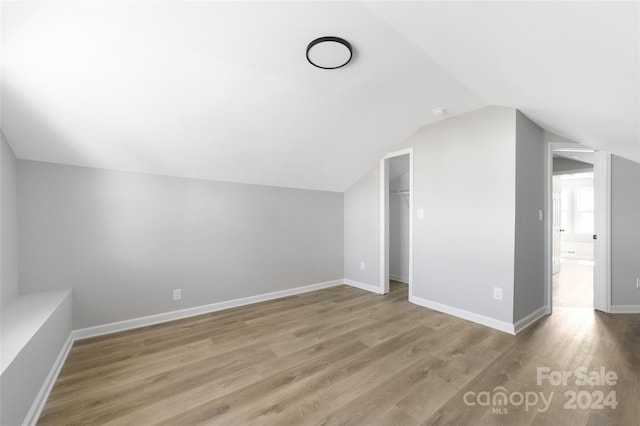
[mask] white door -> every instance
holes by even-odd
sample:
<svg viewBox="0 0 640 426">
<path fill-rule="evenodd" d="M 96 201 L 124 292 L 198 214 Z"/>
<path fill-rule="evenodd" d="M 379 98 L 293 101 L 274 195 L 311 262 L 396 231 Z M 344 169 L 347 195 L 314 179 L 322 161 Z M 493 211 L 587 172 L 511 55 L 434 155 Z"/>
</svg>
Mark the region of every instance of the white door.
<svg viewBox="0 0 640 426">
<path fill-rule="evenodd" d="M 554 275 L 560 272 L 561 268 L 560 256 L 561 252 L 561 232 L 563 231 L 561 228 L 561 184 L 558 177 L 554 175 L 553 180 L 552 202 L 553 200 L 552 235 L 552 272 Z"/>
<path fill-rule="evenodd" d="M 596 151 L 594 165 L 594 196 L 595 200 L 594 213 L 595 217 L 594 278 L 594 309 L 605 312 L 611 312 L 611 284 L 610 280 L 611 276 L 610 240 L 611 172 L 611 154 L 601 151 Z"/>
</svg>

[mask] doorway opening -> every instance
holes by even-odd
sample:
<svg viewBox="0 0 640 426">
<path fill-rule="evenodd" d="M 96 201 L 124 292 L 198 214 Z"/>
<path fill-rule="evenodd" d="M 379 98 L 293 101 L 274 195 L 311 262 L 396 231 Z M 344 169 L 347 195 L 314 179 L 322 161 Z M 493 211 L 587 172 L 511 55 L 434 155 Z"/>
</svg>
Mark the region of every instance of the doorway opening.
<svg viewBox="0 0 640 426">
<path fill-rule="evenodd" d="M 570 158 L 562 153 L 555 153 L 553 158 L 554 162 L 553 187 L 553 265 L 553 307 L 593 308 L 594 238 L 594 195 L 593 174 L 592 153 L 583 153 L 579 160 Z"/>
<path fill-rule="evenodd" d="M 408 285 L 407 293 L 411 297 L 412 291 L 413 213 L 413 172 L 412 149 L 408 149 L 388 154 L 381 162 L 381 213 L 380 292 L 384 294 L 389 293 L 391 285 L 396 286 Z"/>
<path fill-rule="evenodd" d="M 554 308 L 580 308 L 595 309 L 608 312 L 610 303 L 609 257 L 609 171 L 610 157 L 607 153 L 599 152 L 578 144 L 561 144 L 551 143 L 550 148 L 550 215 L 549 227 L 550 237 L 550 266 L 547 281 L 547 307 L 550 313 Z"/>
</svg>

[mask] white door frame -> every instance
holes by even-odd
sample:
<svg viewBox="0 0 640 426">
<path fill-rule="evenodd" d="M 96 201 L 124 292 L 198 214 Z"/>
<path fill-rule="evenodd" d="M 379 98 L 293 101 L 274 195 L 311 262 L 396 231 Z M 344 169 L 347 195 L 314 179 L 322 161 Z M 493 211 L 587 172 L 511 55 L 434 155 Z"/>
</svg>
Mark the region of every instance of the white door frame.
<svg viewBox="0 0 640 426">
<path fill-rule="evenodd" d="M 409 154 L 409 258 L 408 295 L 412 297 L 413 281 L 413 200 L 414 193 L 413 182 L 413 147 L 387 154 L 380 162 L 380 249 L 380 270 L 379 293 L 384 294 L 389 293 L 389 159 Z"/>
<path fill-rule="evenodd" d="M 603 151 L 595 151 L 594 160 L 594 204 L 595 214 L 594 231 L 597 236 L 594 248 L 594 299 L 593 303 L 594 309 L 609 313 L 611 309 L 611 246 L 610 231 L 611 201 L 610 197 L 611 191 L 611 154 Z M 545 300 L 547 313 L 552 313 L 553 303 L 552 247 L 552 225 L 553 203 L 552 199 L 553 169 L 553 150 L 559 148 L 576 148 L 582 146 L 574 143 L 562 143 L 550 142 L 546 144 L 545 173 L 545 215 L 547 219 L 545 225 Z"/>
</svg>

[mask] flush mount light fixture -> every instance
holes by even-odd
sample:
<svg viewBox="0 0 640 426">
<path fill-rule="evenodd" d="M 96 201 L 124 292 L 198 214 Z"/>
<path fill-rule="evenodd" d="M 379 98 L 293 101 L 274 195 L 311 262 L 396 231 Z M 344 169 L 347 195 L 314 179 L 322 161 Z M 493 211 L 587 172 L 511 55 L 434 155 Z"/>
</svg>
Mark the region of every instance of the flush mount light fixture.
<svg viewBox="0 0 640 426">
<path fill-rule="evenodd" d="M 340 68 L 348 64 L 352 58 L 352 48 L 349 42 L 341 38 L 332 36 L 328 36 L 318 38 L 309 43 L 306 50 L 306 57 L 310 64 L 322 69 L 335 69 Z"/>
</svg>

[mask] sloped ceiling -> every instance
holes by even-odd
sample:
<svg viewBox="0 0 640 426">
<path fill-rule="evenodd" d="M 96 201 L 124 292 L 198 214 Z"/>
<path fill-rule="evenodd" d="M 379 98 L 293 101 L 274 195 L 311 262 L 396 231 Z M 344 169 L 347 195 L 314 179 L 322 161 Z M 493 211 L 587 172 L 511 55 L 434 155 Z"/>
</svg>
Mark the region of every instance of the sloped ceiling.
<svg viewBox="0 0 640 426">
<path fill-rule="evenodd" d="M 637 2 L 82 2 L 44 2 L 2 2 L 2 129 L 19 158 L 111 169 L 207 179 L 335 191 L 344 191 L 377 161 L 422 126 L 492 104 L 516 107 L 547 130 L 597 149 L 605 149 L 640 162 L 640 89 L 639 8 Z M 317 69 L 305 62 L 306 43 L 323 35 L 338 35 L 350 41 L 355 49 L 353 61 L 343 69 L 329 71 Z M 430 113 L 436 107 L 444 107 L 447 113 L 438 119 Z"/>
</svg>

